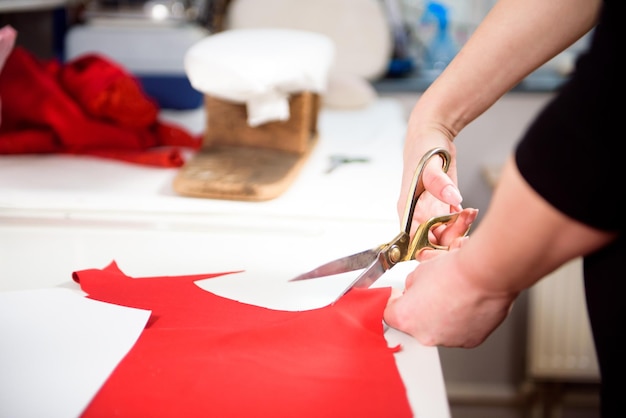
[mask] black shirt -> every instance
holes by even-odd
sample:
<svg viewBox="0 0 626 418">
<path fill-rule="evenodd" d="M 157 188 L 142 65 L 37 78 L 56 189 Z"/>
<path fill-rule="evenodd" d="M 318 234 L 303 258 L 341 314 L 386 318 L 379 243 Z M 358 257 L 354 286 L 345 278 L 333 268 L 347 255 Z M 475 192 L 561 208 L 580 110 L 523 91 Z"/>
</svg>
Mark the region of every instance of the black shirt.
<svg viewBox="0 0 626 418">
<path fill-rule="evenodd" d="M 593 32 L 589 49 L 577 59 L 575 71 L 567 82 L 531 125 L 516 148 L 516 163 L 523 177 L 543 198 L 560 211 L 570 217 L 595 228 L 619 233 L 619 238 L 609 246 L 585 257 L 583 262 L 587 305 L 601 376 L 601 408 L 603 418 L 626 416 L 626 397 L 623 392 L 622 379 L 626 378 L 626 350 L 621 345 L 626 338 L 626 223 L 626 215 L 621 206 L 626 193 L 625 184 L 626 160 L 620 151 L 625 139 L 626 114 L 624 110 L 626 70 L 618 66 L 618 60 L 626 48 L 618 33 L 618 28 L 624 15 L 621 0 L 605 0 L 598 24 Z"/>
</svg>

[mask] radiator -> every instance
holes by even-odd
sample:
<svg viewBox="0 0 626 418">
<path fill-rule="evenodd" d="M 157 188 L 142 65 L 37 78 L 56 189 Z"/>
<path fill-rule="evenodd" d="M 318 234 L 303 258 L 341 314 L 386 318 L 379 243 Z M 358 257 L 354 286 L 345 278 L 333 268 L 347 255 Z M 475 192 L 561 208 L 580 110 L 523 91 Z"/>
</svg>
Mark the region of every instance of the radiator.
<svg viewBox="0 0 626 418">
<path fill-rule="evenodd" d="M 597 362 L 587 314 L 582 275 L 582 259 L 577 259 L 565 265 L 542 280 L 529 290 L 529 323 L 527 371 L 530 377 L 538 379 L 551 379 L 572 382 L 599 381 L 599 375 Z"/>
</svg>

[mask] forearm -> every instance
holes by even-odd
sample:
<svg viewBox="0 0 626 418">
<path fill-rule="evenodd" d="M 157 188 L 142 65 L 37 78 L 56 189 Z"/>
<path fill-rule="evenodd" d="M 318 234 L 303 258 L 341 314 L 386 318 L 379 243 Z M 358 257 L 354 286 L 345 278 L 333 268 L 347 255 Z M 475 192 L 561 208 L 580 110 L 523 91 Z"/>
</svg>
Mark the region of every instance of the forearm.
<svg viewBox="0 0 626 418">
<path fill-rule="evenodd" d="M 518 292 L 527 288 L 565 262 L 578 256 L 588 254 L 604 245 L 613 238 L 611 234 L 591 228 L 564 215 L 549 204 L 528 185 L 518 172 L 514 162 L 511 158 L 506 165 L 485 217 L 475 232 L 459 253 L 460 270 L 468 272 L 467 278 L 480 288 L 497 291 Z"/>
<path fill-rule="evenodd" d="M 514 161 L 511 157 L 507 162 L 485 216 L 466 241 L 458 243 L 447 252 L 425 251 L 423 260 L 407 278 L 404 293 L 391 299 L 385 312 L 385 319 L 389 325 L 411 334 L 424 344 L 470 347 L 480 344 L 506 317 L 518 294 L 570 259 L 596 251 L 615 238 L 611 234 L 591 228 L 559 212 L 531 188 L 518 171 Z M 429 164 L 424 172 L 423 180 L 428 192 L 425 196 L 432 208 L 421 202 L 417 209 L 425 208 L 422 218 L 442 213 L 435 205 L 444 202 L 453 210 L 458 200 L 448 193 L 455 180 L 454 139 L 459 132 L 529 73 L 569 45 L 594 26 L 601 0 L 500 0 L 459 54 L 419 100 L 410 117 L 405 144 L 403 182 L 399 203 L 407 196 L 411 177 L 417 163 L 428 149 L 437 146 L 447 147 L 454 154 L 447 177 L 439 167 Z"/>
<path fill-rule="evenodd" d="M 602 0 L 500 0 L 493 8 L 451 63 L 419 99 L 411 113 L 408 123 L 403 155 L 404 164 L 401 190 L 399 195 L 398 206 L 400 212 L 408 195 L 412 177 L 419 160 L 430 148 L 443 147 L 449 150 L 453 158 L 447 178 L 429 168 L 423 177 L 426 188 L 434 197 L 454 207 L 459 203 L 458 193 L 451 192 L 456 188 L 451 184 L 456 182 L 456 152 L 453 140 L 464 127 L 480 115 L 527 75 L 578 39 L 595 25 Z M 426 215 L 418 211 L 418 219 L 427 218 L 439 213 L 420 208 Z M 442 204 L 436 211 L 446 210 Z M 556 17 L 561 17 L 557 24 Z"/>
<path fill-rule="evenodd" d="M 455 58 L 438 78 L 422 96 L 412 113 L 409 129 L 419 129 L 421 120 L 430 124 L 435 123 L 452 139 L 468 124 L 481 114 L 526 76 L 577 40 L 595 25 L 601 0 L 499 0 Z"/>
<path fill-rule="evenodd" d="M 519 294 L 564 262 L 577 256 L 591 253 L 614 238 L 610 234 L 590 228 L 563 215 L 535 193 L 519 174 L 511 158 L 507 164 L 485 217 L 463 245 L 421 262 L 407 278 L 404 293 L 393 295 L 385 312 L 385 320 L 389 325 L 412 335 L 424 344 L 463 347 L 474 347 L 483 342 L 507 316 L 513 303 Z"/>
</svg>

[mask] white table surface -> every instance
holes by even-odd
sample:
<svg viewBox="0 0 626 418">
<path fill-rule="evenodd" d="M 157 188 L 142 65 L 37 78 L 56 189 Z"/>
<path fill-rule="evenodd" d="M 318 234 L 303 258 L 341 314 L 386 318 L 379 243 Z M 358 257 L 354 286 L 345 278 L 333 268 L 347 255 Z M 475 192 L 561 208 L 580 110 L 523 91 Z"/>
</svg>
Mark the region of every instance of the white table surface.
<svg viewBox="0 0 626 418">
<path fill-rule="evenodd" d="M 171 185 L 177 169 L 154 168 L 95 158 L 54 155 L 30 156 L 0 156 L 0 290 L 34 289 L 58 286 L 76 288 L 70 273 L 85 268 L 100 268 L 115 260 L 123 271 L 131 276 L 178 275 L 245 269 L 265 278 L 291 277 L 320 263 L 377 245 L 392 238 L 398 231 L 396 203 L 401 171 L 401 152 L 406 124 L 402 106 L 392 99 L 380 99 L 367 109 L 346 111 L 322 110 L 318 121 L 320 140 L 303 170 L 288 190 L 276 199 L 264 202 L 242 202 L 177 196 Z M 391 345 L 402 344 L 403 350 L 395 355 L 416 417 L 448 418 L 450 414 L 437 348 L 423 346 L 404 334 L 390 328 L 385 334 Z M 204 112 L 164 113 L 161 117 L 179 122 L 198 133 L 204 128 Z M 337 154 L 369 158 L 371 162 L 347 164 L 326 175 L 330 155 Z M 381 281 L 380 285 L 402 286 L 403 277 L 393 277 L 390 282 Z"/>
</svg>

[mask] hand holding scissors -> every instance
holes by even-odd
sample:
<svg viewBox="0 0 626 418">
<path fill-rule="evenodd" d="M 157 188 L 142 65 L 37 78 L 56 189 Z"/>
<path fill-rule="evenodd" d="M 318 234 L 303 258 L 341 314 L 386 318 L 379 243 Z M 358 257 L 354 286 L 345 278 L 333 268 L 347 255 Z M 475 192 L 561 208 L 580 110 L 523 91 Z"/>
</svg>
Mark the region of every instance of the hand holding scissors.
<svg viewBox="0 0 626 418">
<path fill-rule="evenodd" d="M 424 249 L 433 249 L 446 250 L 450 247 L 431 243 L 429 236 L 431 229 L 443 224 L 451 224 L 458 218 L 460 212 L 434 217 L 418 225 L 412 239 L 410 234 L 412 229 L 414 211 L 420 196 L 425 190 L 422 180 L 422 174 L 425 166 L 432 157 L 438 155 L 443 159 L 443 170 L 447 172 L 450 162 L 450 154 L 444 148 L 436 148 L 431 150 L 422 157 L 416 169 L 411 186 L 412 194 L 407 201 L 402 223 L 404 227 L 399 234 L 389 242 L 361 252 L 326 263 L 308 272 L 295 277 L 290 281 L 305 280 L 343 273 L 366 268 L 338 297 L 338 299 L 354 287 L 361 288 L 368 288 L 386 272 L 400 262 L 411 260 Z M 469 228 L 462 235 L 467 235 Z"/>
</svg>

